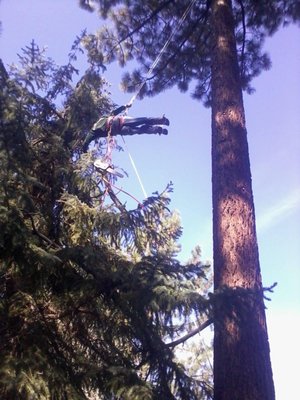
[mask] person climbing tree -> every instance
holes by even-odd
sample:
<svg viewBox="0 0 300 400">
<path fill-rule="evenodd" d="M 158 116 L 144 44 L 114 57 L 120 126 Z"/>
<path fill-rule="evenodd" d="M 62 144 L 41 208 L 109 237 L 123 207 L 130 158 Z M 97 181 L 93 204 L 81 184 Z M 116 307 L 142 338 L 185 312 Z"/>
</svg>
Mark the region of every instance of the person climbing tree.
<svg viewBox="0 0 300 400">
<path fill-rule="evenodd" d="M 169 126 L 170 122 L 164 115 L 160 118 L 150 117 L 139 117 L 135 118 L 123 115 L 121 116 L 117 116 L 131 106 L 131 104 L 126 104 L 128 105 L 121 106 L 114 110 L 112 112 L 109 116 L 102 116 L 93 126 L 91 132 L 89 132 L 84 141 L 83 146 L 83 151 L 86 152 L 90 143 L 95 140 L 101 137 L 107 137 L 109 134 L 113 136 L 118 135 L 150 134 L 162 134 L 167 135 L 168 133 L 167 129 L 163 129 L 160 125 L 164 125 Z"/>
</svg>

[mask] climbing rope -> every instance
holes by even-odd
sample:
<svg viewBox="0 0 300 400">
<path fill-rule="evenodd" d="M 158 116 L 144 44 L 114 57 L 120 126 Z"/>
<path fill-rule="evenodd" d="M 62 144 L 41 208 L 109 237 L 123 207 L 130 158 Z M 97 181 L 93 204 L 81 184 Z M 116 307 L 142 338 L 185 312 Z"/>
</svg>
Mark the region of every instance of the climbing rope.
<svg viewBox="0 0 300 400">
<path fill-rule="evenodd" d="M 173 38 L 176 32 L 182 25 L 186 18 L 196 1 L 197 0 L 191 0 L 189 4 L 184 12 L 182 16 L 172 31 L 169 37 L 153 62 L 148 71 L 143 81 L 139 85 L 135 93 L 130 100 L 126 109 L 124 113 L 126 116 L 128 107 L 132 106 L 137 97 L 151 75 L 159 62 L 163 54 L 166 50 Z M 142 181 L 132 156 L 130 152 L 123 136 L 121 135 L 124 145 L 128 153 L 130 161 L 134 170 L 145 198 L 148 197 Z M 111 162 L 111 153 L 115 146 L 115 142 L 111 134 L 112 125 L 111 125 L 108 132 L 107 141 L 107 149 L 106 154 L 104 158 Z"/>
<path fill-rule="evenodd" d="M 124 145 L 128 153 L 131 163 L 136 175 L 142 190 L 144 197 L 146 198 L 148 197 L 142 181 L 132 156 L 130 152 L 123 136 L 121 135 Z"/>
<path fill-rule="evenodd" d="M 132 106 L 137 97 L 151 75 L 159 62 L 163 54 L 166 50 L 173 38 L 176 32 L 182 25 L 186 18 L 196 1 L 197 0 L 191 0 L 191 1 L 178 22 L 178 23 L 172 31 L 169 37 L 162 48 L 149 69 L 144 80 L 140 84 L 137 89 L 135 93 L 129 101 L 128 106 Z M 143 184 L 132 156 L 131 155 L 125 141 L 124 137 L 121 135 L 124 144 L 128 153 L 131 163 L 136 175 L 140 185 L 145 198 L 148 197 Z M 126 109 L 124 114 L 127 114 L 127 109 Z"/>
<path fill-rule="evenodd" d="M 156 58 L 153 62 L 147 73 L 145 78 L 140 84 L 137 89 L 135 94 L 132 97 L 128 104 L 131 106 L 137 97 L 156 67 L 162 56 L 165 51 L 169 45 L 174 36 L 176 32 L 182 25 L 187 16 L 192 8 L 196 1 L 197 0 L 191 0 L 191 1 L 180 19 L 175 27 L 172 31 L 169 37 L 160 51 Z"/>
</svg>

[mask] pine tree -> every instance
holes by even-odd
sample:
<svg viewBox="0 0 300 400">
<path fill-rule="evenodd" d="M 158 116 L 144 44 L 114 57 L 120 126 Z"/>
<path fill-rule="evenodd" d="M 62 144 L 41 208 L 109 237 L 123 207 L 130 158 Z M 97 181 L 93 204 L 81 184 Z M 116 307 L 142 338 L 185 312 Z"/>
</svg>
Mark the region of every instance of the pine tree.
<svg viewBox="0 0 300 400">
<path fill-rule="evenodd" d="M 199 280 L 205 279 L 205 266 L 199 261 L 182 266 L 176 259 L 177 241 L 181 233 L 178 216 L 168 210 L 170 186 L 161 194 L 155 193 L 132 210 L 127 210 L 114 192 L 112 180 L 94 167 L 93 161 L 104 154 L 107 144 L 104 139 L 92 152 L 82 154 L 83 139 L 100 113 L 108 112 L 113 106 L 107 91 L 107 84 L 101 76 L 101 66 L 91 65 L 74 87 L 73 82 L 78 72 L 74 66 L 80 42 L 79 37 L 71 51 L 69 64 L 59 67 L 33 42 L 19 54 L 19 67 L 13 65 L 8 72 L 0 62 L 0 106 L 1 118 L 0 157 L 1 161 L 0 244 L 1 273 L 0 296 L 0 398 L 9 400 L 50 399 L 193 399 L 199 398 L 199 385 L 175 359 L 173 341 L 186 333 L 190 316 L 210 319 L 212 301 L 199 291 Z M 208 398 L 211 394 L 209 386 L 204 380 L 201 384 L 201 398 Z"/>
<path fill-rule="evenodd" d="M 212 108 L 212 172 L 214 259 L 214 278 L 215 290 L 229 296 L 225 311 L 224 302 L 215 308 L 214 375 L 215 400 L 244 399 L 275 399 L 270 359 L 255 224 L 255 217 L 242 90 L 253 91 L 251 80 L 263 70 L 270 68 L 270 59 L 262 50 L 264 39 L 275 32 L 280 26 L 299 21 L 300 9 L 298 1 L 212 0 L 174 1 L 170 0 L 141 2 L 137 0 L 111 2 L 96 0 L 101 17 L 113 22 L 113 28 L 105 27 L 95 35 L 86 36 L 85 43 L 88 50 L 95 40 L 99 43 L 98 58 L 109 62 L 118 60 L 121 66 L 134 59 L 139 65 L 132 73 L 125 73 L 123 81 L 124 88 L 132 92 L 144 82 L 139 96 L 154 95 L 176 84 L 182 92 L 193 86 L 193 96 Z M 152 64 L 160 50 L 164 48 L 166 42 L 169 46 L 162 52 L 155 69 L 151 71 Z M 80 1 L 81 6 L 87 6 L 87 1 Z"/>
</svg>

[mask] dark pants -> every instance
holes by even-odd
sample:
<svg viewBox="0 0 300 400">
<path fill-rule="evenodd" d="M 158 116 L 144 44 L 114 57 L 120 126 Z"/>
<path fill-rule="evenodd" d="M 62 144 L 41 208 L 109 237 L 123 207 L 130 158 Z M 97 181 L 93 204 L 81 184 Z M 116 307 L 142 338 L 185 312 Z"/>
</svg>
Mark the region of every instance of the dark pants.
<svg viewBox="0 0 300 400">
<path fill-rule="evenodd" d="M 127 126 L 127 124 L 125 124 L 121 129 L 121 130 L 117 132 L 122 135 L 126 135 L 143 134 L 159 134 L 163 133 L 163 131 L 162 127 L 158 126 L 145 125 L 139 126 Z M 115 134 L 113 131 L 112 134 Z"/>
<path fill-rule="evenodd" d="M 123 122 L 123 126 L 131 126 L 150 125 L 160 125 L 164 123 L 164 122 L 162 118 L 148 117 L 136 117 L 138 118 L 129 117 L 125 116 L 127 117 L 120 117 L 123 119 L 122 124 Z"/>
<path fill-rule="evenodd" d="M 125 116 L 119 116 L 109 118 L 106 128 L 93 130 L 89 132 L 83 143 L 83 151 L 86 152 L 91 141 L 95 140 L 102 137 L 107 137 L 109 130 L 112 136 L 119 135 L 150 134 L 162 134 L 166 135 L 168 133 L 166 129 L 162 129 L 162 126 L 157 126 L 165 123 L 164 118 L 144 117 L 133 118 Z"/>
<path fill-rule="evenodd" d="M 128 132 L 133 132 L 132 134 L 137 133 L 141 133 L 141 127 L 145 133 L 146 127 L 152 127 L 155 125 L 159 125 L 164 123 L 163 118 L 145 117 L 138 117 L 136 118 L 124 116 L 116 116 L 112 117 L 108 120 L 108 127 L 111 128 L 111 134 L 116 135 L 121 133 L 127 132 L 127 134 L 131 134 Z M 157 130 L 153 131 L 153 130 L 148 131 L 147 129 L 146 133 L 157 133 Z M 124 128 L 132 128 L 129 130 Z"/>
</svg>

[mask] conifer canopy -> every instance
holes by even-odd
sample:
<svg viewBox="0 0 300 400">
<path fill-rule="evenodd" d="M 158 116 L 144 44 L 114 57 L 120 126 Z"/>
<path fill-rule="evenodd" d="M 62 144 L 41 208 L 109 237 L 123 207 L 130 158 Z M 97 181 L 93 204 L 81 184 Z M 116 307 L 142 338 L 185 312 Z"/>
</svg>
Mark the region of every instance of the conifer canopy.
<svg viewBox="0 0 300 400">
<path fill-rule="evenodd" d="M 1 89 L 0 178 L 1 182 L 0 207 L 0 330 L 1 334 L 0 383 L 0 397 L 7 400 L 30 399 L 186 399 L 207 398 L 211 396 L 210 380 L 195 380 L 176 359 L 174 346 L 167 344 L 186 333 L 191 316 L 200 324 L 211 316 L 211 299 L 198 290 L 202 281 L 205 285 L 205 267 L 198 259 L 185 265 L 180 264 L 176 258 L 181 230 L 178 215 L 169 210 L 171 185 L 161 194 L 155 193 L 132 210 L 128 210 L 115 193 L 111 184 L 94 166 L 95 159 L 103 154 L 106 144 L 105 140 L 88 153 L 82 154 L 83 139 L 100 113 L 109 112 L 113 105 L 107 91 L 107 84 L 101 76 L 101 69 L 92 64 L 78 80 L 75 64 L 78 50 L 78 40 L 71 50 L 68 65 L 57 66 L 34 41 L 19 54 L 19 64 L 6 69 L 1 61 L 0 81 Z"/>
</svg>

